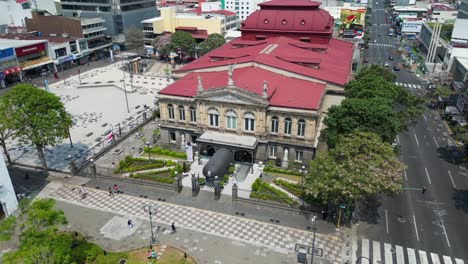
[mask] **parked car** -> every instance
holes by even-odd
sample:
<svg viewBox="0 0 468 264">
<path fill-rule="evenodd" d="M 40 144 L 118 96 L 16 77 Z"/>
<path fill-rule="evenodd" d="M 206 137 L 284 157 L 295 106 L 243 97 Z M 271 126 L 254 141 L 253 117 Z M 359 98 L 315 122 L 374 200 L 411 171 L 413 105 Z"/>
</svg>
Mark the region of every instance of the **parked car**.
<svg viewBox="0 0 468 264">
<path fill-rule="evenodd" d="M 385 67 L 389 67 L 389 63 L 387 62 L 385 62 L 384 65 Z"/>
<path fill-rule="evenodd" d="M 394 60 L 394 57 L 390 56 L 387 58 L 390 60 Z"/>
<path fill-rule="evenodd" d="M 400 68 L 399 67 L 395 65 L 393 68 L 394 71 L 400 71 Z"/>
<path fill-rule="evenodd" d="M 368 61 L 369 63 L 368 58 L 364 58 L 363 61 L 363 63 L 368 63 Z"/>
</svg>

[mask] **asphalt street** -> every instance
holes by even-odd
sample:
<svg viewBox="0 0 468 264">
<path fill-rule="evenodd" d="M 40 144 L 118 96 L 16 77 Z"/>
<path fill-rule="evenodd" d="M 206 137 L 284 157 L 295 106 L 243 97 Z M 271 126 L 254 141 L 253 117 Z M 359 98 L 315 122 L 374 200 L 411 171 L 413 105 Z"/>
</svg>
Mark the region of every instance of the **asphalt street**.
<svg viewBox="0 0 468 264">
<path fill-rule="evenodd" d="M 398 136 L 397 140 L 401 147 L 401 161 L 408 166 L 403 176 L 403 189 L 401 193 L 393 197 L 382 197 L 370 205 L 370 210 L 374 209 L 377 213 L 374 218 L 363 219 L 359 226 L 358 233 L 360 237 L 413 249 L 420 250 L 467 260 L 468 253 L 468 172 L 465 167 L 462 155 L 436 110 L 426 109 L 420 120 L 406 131 Z M 383 2 L 373 1 L 373 7 L 371 37 L 369 48 L 364 51 L 364 57 L 368 58 L 369 63 L 382 64 L 389 61 L 390 67 L 400 61 L 395 52 L 396 48 L 396 38 L 388 35 L 389 24 L 384 26 L 387 14 L 383 6 Z M 412 73 L 402 67 L 400 71 L 393 72 L 398 76 L 397 82 L 404 83 L 421 84 L 417 77 Z M 424 95 L 424 90 L 408 88 L 412 93 L 418 96 Z M 387 60 L 391 53 L 395 58 L 394 62 Z M 426 188 L 424 194 L 421 188 Z"/>
</svg>

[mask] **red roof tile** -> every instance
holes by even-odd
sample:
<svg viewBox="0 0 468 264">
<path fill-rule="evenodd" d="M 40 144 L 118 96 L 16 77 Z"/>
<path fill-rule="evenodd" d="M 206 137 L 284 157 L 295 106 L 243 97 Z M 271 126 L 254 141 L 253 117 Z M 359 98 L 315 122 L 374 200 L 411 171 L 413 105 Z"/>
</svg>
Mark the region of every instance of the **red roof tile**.
<svg viewBox="0 0 468 264">
<path fill-rule="evenodd" d="M 313 82 L 285 76 L 262 69 L 254 67 L 246 67 L 233 70 L 233 78 L 235 86 L 257 94 L 261 96 L 263 89 L 263 81 L 268 81 L 267 92 L 270 106 L 274 106 L 300 109 L 315 110 L 319 109 L 322 98 L 325 93 L 325 85 L 320 83 Z M 174 83 L 161 90 L 158 94 L 186 97 L 195 97 L 197 88 L 197 76 L 200 75 L 204 89 L 213 89 L 227 86 L 228 78 L 227 71 L 219 71 L 217 72 L 209 72 L 191 73 L 178 80 Z"/>
<path fill-rule="evenodd" d="M 353 49 L 353 44 L 342 40 L 332 39 L 327 46 L 320 46 L 320 48 L 328 47 L 324 50 L 317 50 L 313 46 L 309 47 L 304 43 L 290 38 L 282 37 L 276 37 L 260 41 L 246 41 L 239 38 L 232 41 L 196 60 L 176 71 L 180 73 L 186 73 L 198 70 L 208 70 L 212 68 L 225 66 L 226 67 L 231 64 L 247 63 L 266 66 L 309 77 L 339 85 L 344 85 L 350 78 Z"/>
</svg>

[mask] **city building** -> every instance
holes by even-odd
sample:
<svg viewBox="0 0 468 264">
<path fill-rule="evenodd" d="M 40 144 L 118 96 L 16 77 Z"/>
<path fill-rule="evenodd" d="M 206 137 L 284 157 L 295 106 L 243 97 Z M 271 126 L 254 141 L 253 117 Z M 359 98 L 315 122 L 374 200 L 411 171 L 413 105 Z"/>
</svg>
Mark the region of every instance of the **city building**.
<svg viewBox="0 0 468 264">
<path fill-rule="evenodd" d="M 159 92 L 159 107 L 161 114 L 161 133 L 160 142 L 169 147 L 184 147 L 185 142 L 195 142 L 202 155 L 212 155 L 218 148 L 227 148 L 231 151 L 235 160 L 247 162 L 274 160 L 281 162 L 305 164 L 314 157 L 324 112 L 333 102 L 335 94 L 343 93 L 345 84 L 350 80 L 354 44 L 332 38 L 333 19 L 326 11 L 319 9 L 320 3 L 307 0 L 286 1 L 277 0 L 261 4 L 261 8 L 246 19 L 241 28 L 242 36 L 207 54 L 174 72 L 175 77 L 180 79 Z"/>
<path fill-rule="evenodd" d="M 449 5 L 441 3 L 433 3 L 428 5 L 428 19 L 432 22 L 449 23 L 453 23 L 457 17 L 458 11 L 454 8 Z"/>
<path fill-rule="evenodd" d="M 226 10 L 236 13 L 240 21 L 244 21 L 247 17 L 257 10 L 259 9 L 258 4 L 268 1 L 266 0 L 221 0 L 221 6 Z"/>
<path fill-rule="evenodd" d="M 8 0 L 6 1 L 0 1 L 0 9 L 4 15 L 0 16 L 0 25 L 19 26 L 25 26 L 25 18 L 31 18 L 31 13 L 32 7 L 30 3 L 26 2 L 22 4 L 14 0 Z"/>
<path fill-rule="evenodd" d="M 99 17 L 90 18 L 78 17 L 47 16 L 42 12 L 33 12 L 32 19 L 26 19 L 26 25 L 29 32 L 37 32 L 37 36 L 46 38 L 51 37 L 71 38 L 70 51 L 69 56 L 73 53 L 77 64 L 82 64 L 87 62 L 89 58 L 94 59 L 99 58 L 104 53 L 108 53 L 108 51 L 112 45 L 112 38 L 106 34 L 105 20 Z M 60 43 L 65 42 L 65 40 L 61 40 Z"/>
<path fill-rule="evenodd" d="M 447 69 L 451 69 L 455 58 L 459 57 L 460 58 L 468 58 L 468 36 L 467 32 L 468 24 L 468 19 L 457 19 L 453 27 L 453 32 L 452 32 L 450 41 L 446 51 L 444 59 L 444 63 Z"/>
<path fill-rule="evenodd" d="M 225 10 L 210 10 L 204 11 L 201 7 L 181 11 L 177 11 L 177 7 L 162 7 L 158 10 L 160 11 L 160 16 L 153 18 L 141 21 L 145 35 L 145 38 L 149 40 L 159 35 L 166 33 L 173 33 L 178 30 L 186 31 L 190 33 L 197 39 L 206 39 L 209 34 L 217 33 L 218 34 L 224 35 L 227 30 L 236 29 L 237 25 L 236 14 Z"/>
<path fill-rule="evenodd" d="M 19 66 L 14 49 L 10 47 L 1 46 L 0 51 L 0 88 L 4 88 L 8 86 L 16 83 L 21 80 L 21 69 Z"/>
<path fill-rule="evenodd" d="M 431 40 L 433 35 L 433 31 L 434 23 L 422 22 L 421 29 L 418 38 L 419 44 L 420 42 L 419 48 L 423 53 L 427 54 L 429 50 L 431 44 Z M 448 48 L 449 44 L 447 37 L 448 32 L 442 31 L 438 42 L 434 58 L 436 62 L 443 62 L 446 50 Z"/>
<path fill-rule="evenodd" d="M 16 196 L 15 191 L 12 184 L 9 173 L 4 160 L 4 156 L 0 154 L 0 220 L 4 219 L 10 215 L 16 210 L 18 206 L 18 202 Z"/>
<path fill-rule="evenodd" d="M 123 34 L 126 29 L 132 26 L 140 28 L 142 27 L 140 21 L 158 16 L 155 1 L 151 0 L 143 0 L 139 1 L 131 0 L 117 0 L 113 1 L 109 0 L 101 0 L 97 1 L 93 0 L 60 0 L 63 15 L 67 17 L 71 17 L 94 18 L 99 17 L 103 19 L 103 25 L 106 30 L 106 34 L 112 36 Z"/>
</svg>

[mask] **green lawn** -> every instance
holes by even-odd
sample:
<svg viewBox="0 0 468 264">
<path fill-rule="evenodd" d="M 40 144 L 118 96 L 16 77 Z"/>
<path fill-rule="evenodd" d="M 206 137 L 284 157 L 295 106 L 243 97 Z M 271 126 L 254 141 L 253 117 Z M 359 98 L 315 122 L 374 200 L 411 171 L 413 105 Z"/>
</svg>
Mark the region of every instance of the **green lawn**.
<svg viewBox="0 0 468 264">
<path fill-rule="evenodd" d="M 110 252 L 105 256 L 103 255 L 98 256 L 95 263 L 98 264 L 117 264 L 120 259 L 126 259 L 128 264 L 147 264 L 148 260 L 146 256 L 147 248 L 146 248 L 136 250 L 127 252 L 116 253 Z M 196 264 L 195 260 L 189 256 L 185 259 L 184 256 L 184 252 L 176 248 L 171 247 L 167 247 L 163 254 L 157 261 L 153 261 L 152 263 L 159 264 Z M 154 246 L 155 251 L 159 252 L 161 246 Z"/>
</svg>

